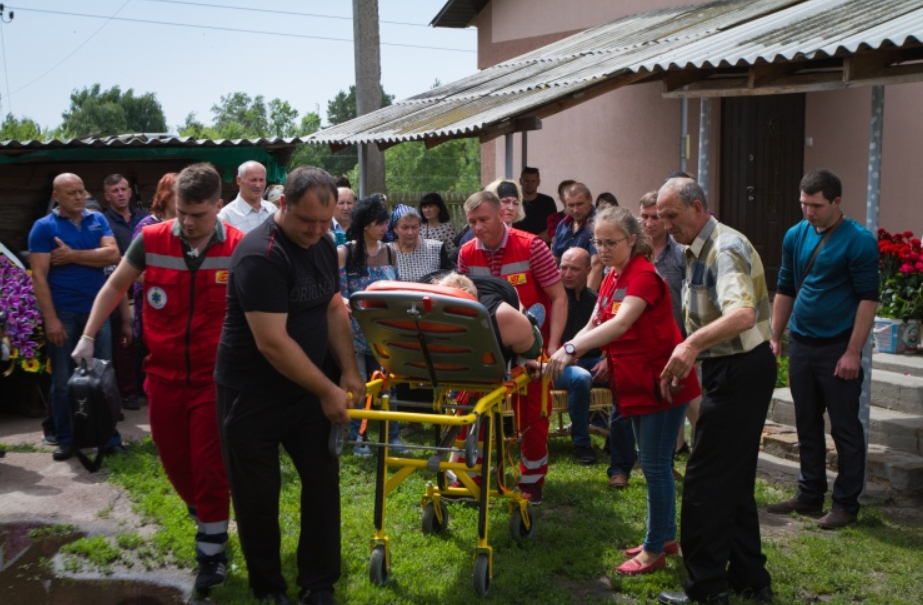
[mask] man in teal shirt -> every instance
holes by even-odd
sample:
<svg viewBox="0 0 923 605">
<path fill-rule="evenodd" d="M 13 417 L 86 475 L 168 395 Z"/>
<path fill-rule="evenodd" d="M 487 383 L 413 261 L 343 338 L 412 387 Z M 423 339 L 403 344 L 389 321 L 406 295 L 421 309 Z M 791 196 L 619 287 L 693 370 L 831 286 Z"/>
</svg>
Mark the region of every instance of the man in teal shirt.
<svg viewBox="0 0 923 605">
<path fill-rule="evenodd" d="M 791 319 L 789 381 L 795 407 L 801 469 L 797 497 L 767 507 L 768 513 L 821 513 L 827 488 L 824 412 L 829 414 L 832 435 L 838 454 L 838 475 L 834 484 L 832 511 L 817 521 L 821 528 L 834 529 L 855 523 L 859 508 L 858 497 L 863 490 L 866 459 L 864 431 L 859 418 L 859 401 L 862 383 L 861 352 L 873 324 L 879 296 L 878 248 L 875 237 L 863 226 L 844 216 L 841 207 L 841 183 L 836 174 L 824 168 L 810 171 L 802 180 L 800 200 L 805 219 L 788 231 L 783 241 L 783 256 L 773 308 L 771 345 L 776 356 L 780 354 L 782 332 Z"/>
</svg>

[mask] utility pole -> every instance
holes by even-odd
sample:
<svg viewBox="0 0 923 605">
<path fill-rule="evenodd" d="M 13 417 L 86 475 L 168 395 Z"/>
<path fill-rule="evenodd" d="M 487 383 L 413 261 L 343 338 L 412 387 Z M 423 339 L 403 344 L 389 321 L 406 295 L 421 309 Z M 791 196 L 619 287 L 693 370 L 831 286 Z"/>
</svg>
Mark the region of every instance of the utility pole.
<svg viewBox="0 0 923 605">
<path fill-rule="evenodd" d="M 382 100 L 378 0 L 353 0 L 354 33 L 357 117 L 380 109 Z M 359 196 L 363 197 L 375 192 L 385 192 L 384 156 L 376 144 L 359 144 Z"/>
</svg>

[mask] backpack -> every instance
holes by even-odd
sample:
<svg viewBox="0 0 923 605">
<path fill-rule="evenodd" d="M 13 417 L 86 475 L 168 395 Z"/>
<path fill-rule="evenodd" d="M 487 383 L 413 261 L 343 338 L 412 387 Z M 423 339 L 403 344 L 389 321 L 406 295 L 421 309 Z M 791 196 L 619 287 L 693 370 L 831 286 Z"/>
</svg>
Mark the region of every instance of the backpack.
<svg viewBox="0 0 923 605">
<path fill-rule="evenodd" d="M 98 359 L 94 359 L 89 369 L 82 360 L 68 381 L 67 389 L 72 411 L 73 445 L 76 455 L 84 467 L 91 473 L 98 471 L 102 464 L 105 453 L 106 446 L 113 434 L 120 416 L 121 401 L 114 367 L 111 362 Z M 97 450 L 95 459 L 91 459 L 80 450 L 92 448 Z"/>
</svg>

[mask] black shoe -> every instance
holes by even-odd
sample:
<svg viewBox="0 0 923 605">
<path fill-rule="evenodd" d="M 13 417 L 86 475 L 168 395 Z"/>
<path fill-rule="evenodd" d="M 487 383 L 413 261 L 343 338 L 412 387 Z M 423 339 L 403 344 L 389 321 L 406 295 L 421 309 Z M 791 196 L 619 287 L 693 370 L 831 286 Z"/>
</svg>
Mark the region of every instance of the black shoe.
<svg viewBox="0 0 923 605">
<path fill-rule="evenodd" d="M 126 447 L 122 444 L 118 444 L 105 449 L 106 456 L 114 456 L 127 455 L 128 451 Z"/>
<path fill-rule="evenodd" d="M 122 400 L 122 404 L 125 410 L 140 410 L 140 405 L 137 396 L 132 395 L 127 397 Z"/>
<path fill-rule="evenodd" d="M 211 589 L 224 583 L 227 574 L 225 561 L 207 561 L 199 564 L 199 570 L 194 583 L 194 590 L 201 595 L 207 595 Z"/>
<path fill-rule="evenodd" d="M 5 457 L 6 451 L 2 449 L 0 449 L 0 458 L 1 458 Z"/>
<path fill-rule="evenodd" d="M 60 445 L 54 450 L 53 454 L 53 460 L 58 461 L 64 461 L 70 459 L 74 454 L 74 449 L 72 445 L 68 444 L 63 444 L 65 445 Z"/>
<path fill-rule="evenodd" d="M 729 601 L 727 593 L 720 593 L 707 597 L 703 600 L 690 598 L 684 591 L 677 592 L 661 592 L 657 597 L 657 602 L 666 605 L 691 605 L 695 604 L 722 605 L 728 605 Z"/>
<path fill-rule="evenodd" d="M 576 446 L 574 449 L 574 455 L 580 462 L 586 465 L 590 465 L 595 464 L 598 460 L 595 450 L 591 447 L 586 447 Z"/>
<path fill-rule="evenodd" d="M 293 605 L 291 601 L 284 592 L 272 592 L 257 597 L 260 604 L 287 605 Z"/>
<path fill-rule="evenodd" d="M 742 597 L 758 603 L 773 603 L 774 594 L 770 586 L 766 586 L 760 589 L 745 588 L 740 590 L 732 589 L 732 592 Z"/>
<path fill-rule="evenodd" d="M 316 591 L 312 591 L 302 598 L 300 602 L 304 605 L 338 605 L 338 603 L 334 597 L 332 590 L 318 590 Z"/>
</svg>

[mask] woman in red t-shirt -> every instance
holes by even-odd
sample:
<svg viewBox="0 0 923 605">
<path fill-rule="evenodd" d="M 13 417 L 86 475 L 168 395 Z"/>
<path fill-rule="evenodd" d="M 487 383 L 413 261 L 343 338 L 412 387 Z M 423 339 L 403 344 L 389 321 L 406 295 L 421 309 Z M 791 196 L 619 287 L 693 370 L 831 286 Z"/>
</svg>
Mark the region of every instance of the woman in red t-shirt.
<svg viewBox="0 0 923 605">
<path fill-rule="evenodd" d="M 671 473 L 673 448 L 688 403 L 702 392 L 693 371 L 675 390 L 661 391 L 660 375 L 676 345 L 683 339 L 673 317 L 669 289 L 651 263 L 652 245 L 634 216 L 626 208 L 612 207 L 598 213 L 595 220 L 594 243 L 601 261 L 610 269 L 601 285 L 596 308 L 590 322 L 569 343 L 565 343 L 551 358 L 547 369 L 554 378 L 584 353 L 596 347 L 603 347 L 608 364 L 611 388 L 620 414 L 631 419 L 639 450 L 639 457 L 648 487 L 648 510 L 647 533 L 643 544 L 625 551 L 630 559 L 615 569 L 618 573 L 632 575 L 647 573 L 664 566 L 666 555 L 677 553 L 675 484 Z"/>
</svg>

